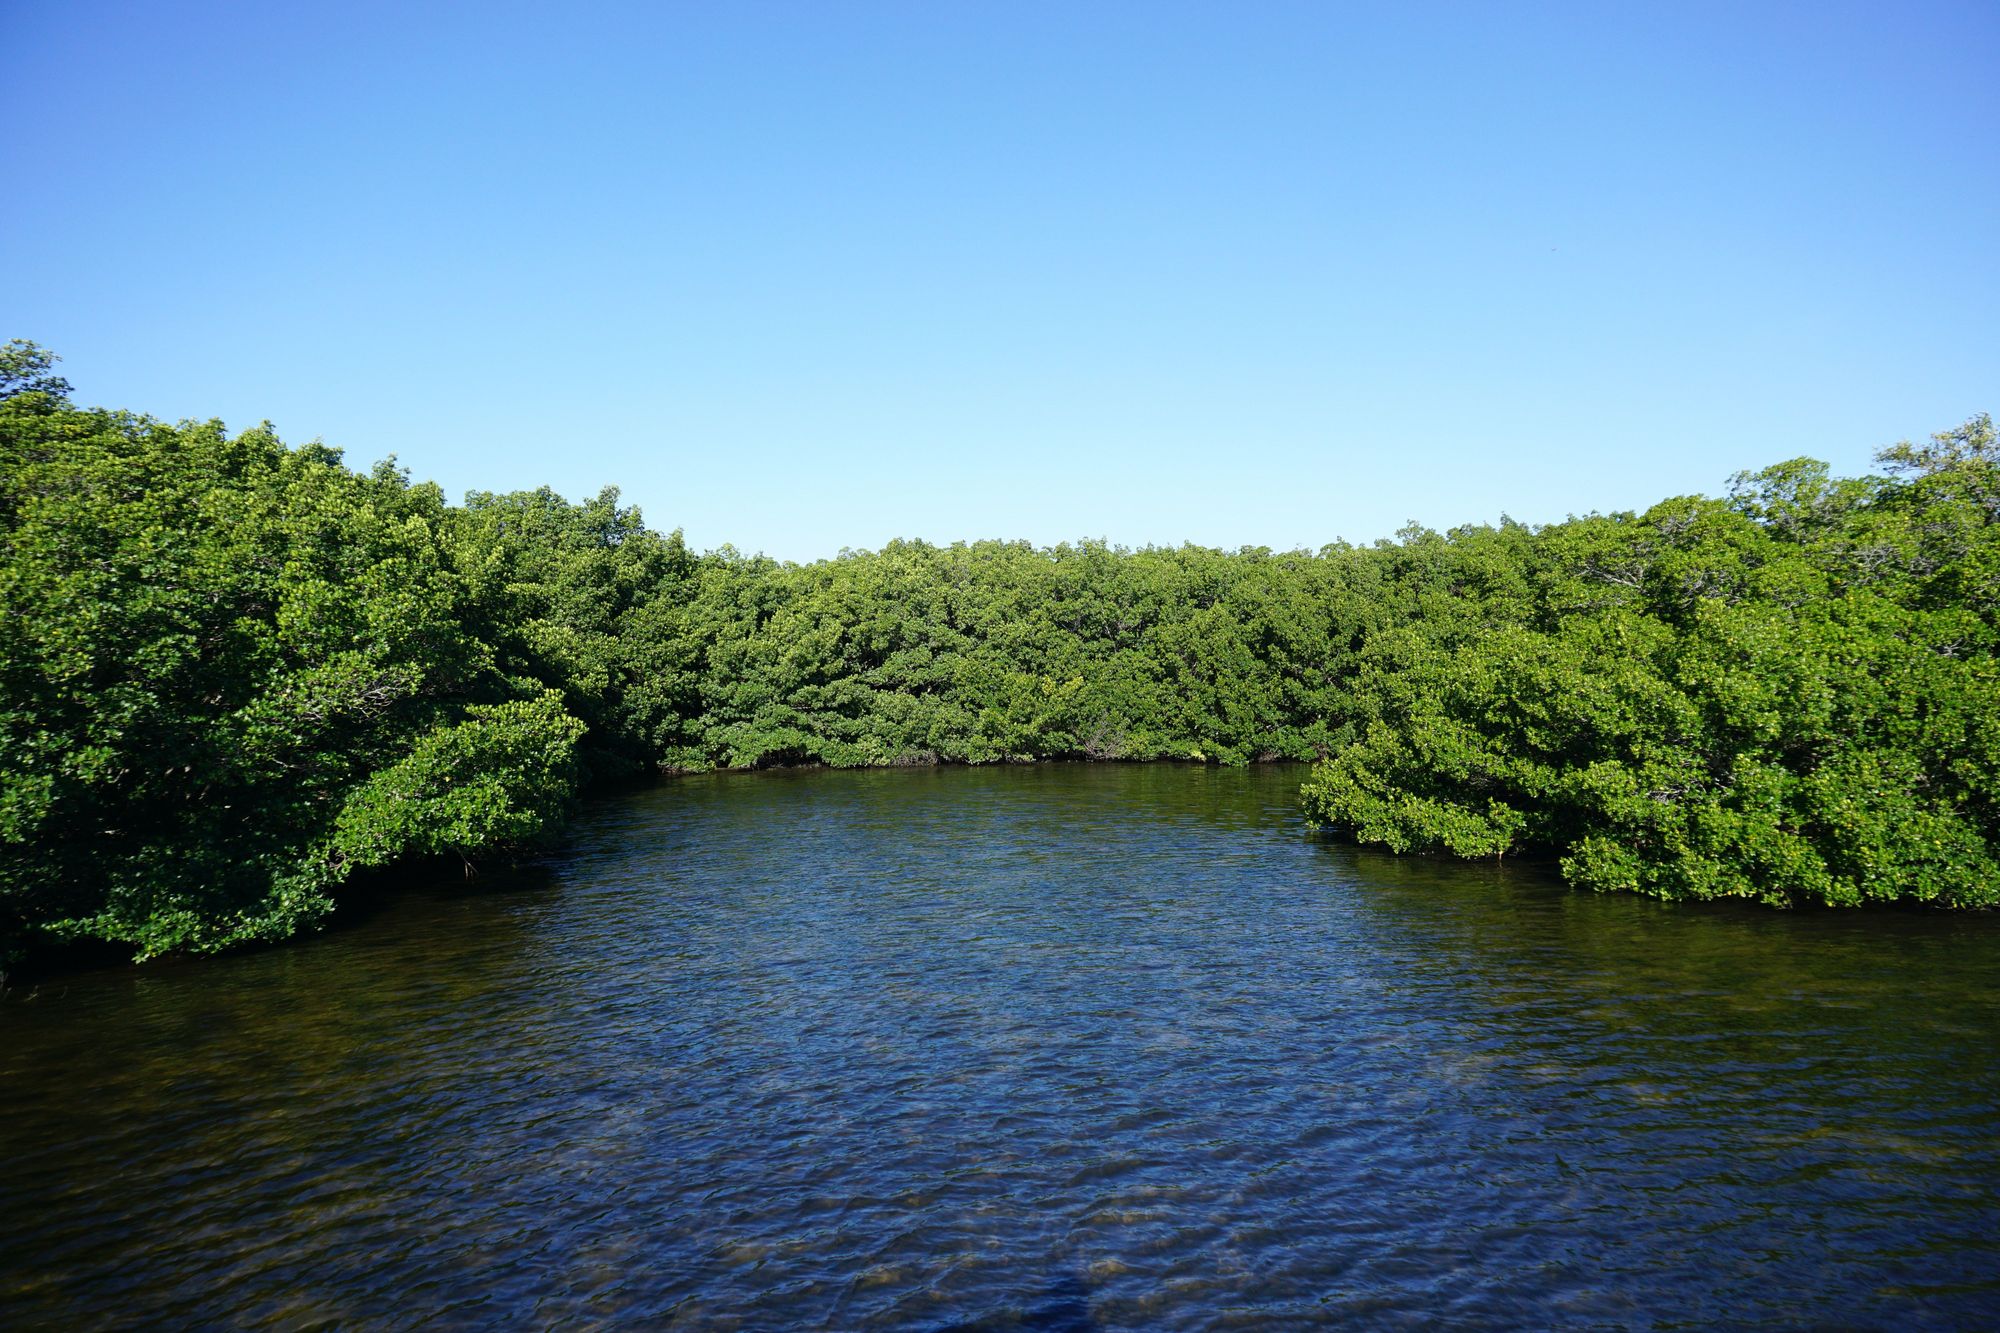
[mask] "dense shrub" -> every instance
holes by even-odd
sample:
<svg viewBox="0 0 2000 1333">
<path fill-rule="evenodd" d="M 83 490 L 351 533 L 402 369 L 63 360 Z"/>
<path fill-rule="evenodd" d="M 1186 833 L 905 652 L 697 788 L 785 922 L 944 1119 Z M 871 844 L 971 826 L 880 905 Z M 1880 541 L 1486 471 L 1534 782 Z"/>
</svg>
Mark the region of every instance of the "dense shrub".
<svg viewBox="0 0 2000 1333">
<path fill-rule="evenodd" d="M 1371 844 L 1472 856 L 1550 852 L 1574 884 L 1678 898 L 1744 897 L 1778 905 L 1906 900 L 1955 906 L 1990 906 L 2000 899 L 2000 633 L 2000 477 L 1991 422 L 1983 416 L 1920 447 L 1903 445 L 1882 454 L 1895 476 L 1838 482 L 1809 459 L 1738 477 L 1732 500 L 1672 500 L 1644 514 L 1575 520 L 1540 531 L 1492 582 L 1532 586 L 1530 599 L 1505 598 L 1489 631 L 1468 637 L 1452 628 L 1490 599 L 1471 589 L 1457 617 L 1411 620 L 1370 641 L 1351 704 L 1366 723 L 1359 740 L 1317 769 L 1302 793 L 1307 815 Z"/>
<path fill-rule="evenodd" d="M 385 465 L 359 475 L 318 444 L 288 450 L 267 427 L 229 436 L 217 422 L 172 425 L 123 413 L 73 410 L 59 395 L 36 389 L 0 401 L 0 945 L 13 952 L 33 933 L 123 940 L 141 956 L 282 937 L 323 917 L 348 869 L 420 850 L 472 855 L 530 839 L 561 814 L 581 729 L 532 676 L 509 677 L 504 653 L 477 633 L 476 582 L 458 567 L 442 495 Z"/>
<path fill-rule="evenodd" d="M 319 443 L 288 449 L 274 433 L 76 408 L 40 348 L 0 348 L 0 963 L 40 938 L 105 938 L 145 956 L 283 937 L 324 917 L 350 872 L 412 855 L 504 856 L 553 830 L 588 780 L 722 765 L 976 763 L 1039 758 L 1321 761 L 1301 795 L 1309 819 L 1397 851 L 1557 855 L 1573 883 L 1672 897 L 1989 906 L 2000 894 L 2000 635 L 2000 458 L 1988 419 L 1883 454 L 1890 476 L 1838 481 L 1809 459 L 1738 477 L 1728 500 L 1690 498 L 1533 529 L 1510 522 L 1309 552 L 904 542 L 800 566 L 724 549 L 698 557 L 607 491 L 580 505 L 547 491 L 470 495 L 461 507 L 387 463 L 360 474 Z"/>
</svg>

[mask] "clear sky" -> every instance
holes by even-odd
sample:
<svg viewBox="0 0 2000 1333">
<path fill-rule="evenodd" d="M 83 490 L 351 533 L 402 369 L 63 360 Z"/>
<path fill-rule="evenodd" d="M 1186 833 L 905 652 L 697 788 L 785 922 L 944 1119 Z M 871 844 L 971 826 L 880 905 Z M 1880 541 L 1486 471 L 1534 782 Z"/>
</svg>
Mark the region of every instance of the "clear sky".
<svg viewBox="0 0 2000 1333">
<path fill-rule="evenodd" d="M 0 337 L 27 336 L 60 353 L 81 400 L 322 438 L 362 466 L 388 453 L 452 493 L 550 484 L 575 497 L 609 483 L 691 541 L 806 559 L 901 536 L 1304 546 L 1509 515 L 1532 522 L 1722 488 L 1730 472 L 1807 452 L 1857 472 L 1875 448 L 2000 405 L 2000 4 L 1048 4 L 134 4 L 0 0 Z"/>
</svg>

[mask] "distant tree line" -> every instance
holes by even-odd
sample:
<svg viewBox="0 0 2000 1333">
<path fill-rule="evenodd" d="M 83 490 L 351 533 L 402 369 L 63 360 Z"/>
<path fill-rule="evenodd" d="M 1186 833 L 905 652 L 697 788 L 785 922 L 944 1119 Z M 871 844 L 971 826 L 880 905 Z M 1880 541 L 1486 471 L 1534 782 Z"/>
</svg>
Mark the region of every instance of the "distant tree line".
<svg viewBox="0 0 2000 1333">
<path fill-rule="evenodd" d="M 73 405 L 47 351 L 19 341 L 0 351 L 0 962 L 45 939 L 110 939 L 143 957 L 281 938 L 321 920 L 352 873 L 420 856 L 501 857 L 549 835 L 587 783 L 725 766 L 987 763 L 1045 758 L 1318 761 L 1302 795 L 1308 818 L 1368 844 L 1469 856 L 1553 854 L 1573 883 L 1679 898 L 1745 897 L 1775 904 L 1893 901 L 1984 907 L 2000 897 L 2000 637 L 2000 459 L 1989 419 L 1882 454 L 1889 475 L 1841 481 L 1808 459 L 1737 477 L 1729 499 L 1689 498 L 1537 528 L 1506 522 L 1303 552 L 903 542 L 799 566 L 725 549 L 698 555 L 607 491 L 579 505 L 548 491 L 470 495 L 457 507 L 389 462 L 359 473 L 323 444 L 286 447 L 267 424 L 244 432 Z"/>
</svg>

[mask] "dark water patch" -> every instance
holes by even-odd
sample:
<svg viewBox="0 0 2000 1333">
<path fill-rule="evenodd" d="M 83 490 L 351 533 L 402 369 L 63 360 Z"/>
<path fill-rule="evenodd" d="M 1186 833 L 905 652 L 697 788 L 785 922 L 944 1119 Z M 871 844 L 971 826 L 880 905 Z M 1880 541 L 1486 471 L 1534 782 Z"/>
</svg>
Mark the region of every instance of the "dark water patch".
<svg viewBox="0 0 2000 1333">
<path fill-rule="evenodd" d="M 297 948 L 72 980 L 59 992 L 1 1006 L 0 1325 L 66 1327 L 110 1323 L 528 1326 L 616 1321 L 709 1327 L 1250 1328 L 1311 1324 L 1962 1326 L 1990 1321 L 2000 1299 L 2000 1079 L 1990 1055 L 2000 1024 L 2000 921 L 1923 915 L 1737 912 L 1568 893 L 1536 868 L 1398 860 L 1301 837 L 1288 770 L 1051 766 L 693 777 L 596 805 L 563 855 L 497 894 L 446 883 Z"/>
</svg>

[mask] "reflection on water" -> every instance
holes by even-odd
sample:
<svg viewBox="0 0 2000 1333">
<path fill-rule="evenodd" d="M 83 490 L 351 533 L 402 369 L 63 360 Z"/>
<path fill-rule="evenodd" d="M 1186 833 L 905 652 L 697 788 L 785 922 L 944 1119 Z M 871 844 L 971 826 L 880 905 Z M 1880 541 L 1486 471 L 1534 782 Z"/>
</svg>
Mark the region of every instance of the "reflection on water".
<svg viewBox="0 0 2000 1333">
<path fill-rule="evenodd" d="M 739 775 L 687 779 L 599 804 L 541 873 L 476 892 L 441 887 L 297 948 L 75 979 L 0 1005 L 0 1325 L 414 1323 L 474 1327 L 674 1320 L 693 1327 L 1260 1328 L 1293 1323 L 1976 1325 L 2000 1310 L 2000 1212 L 1999 919 L 1695 908 L 1570 893 L 1534 869 L 1401 860 L 1310 841 L 1290 810 L 1297 771 L 1053 765 L 1022 769 Z"/>
</svg>

